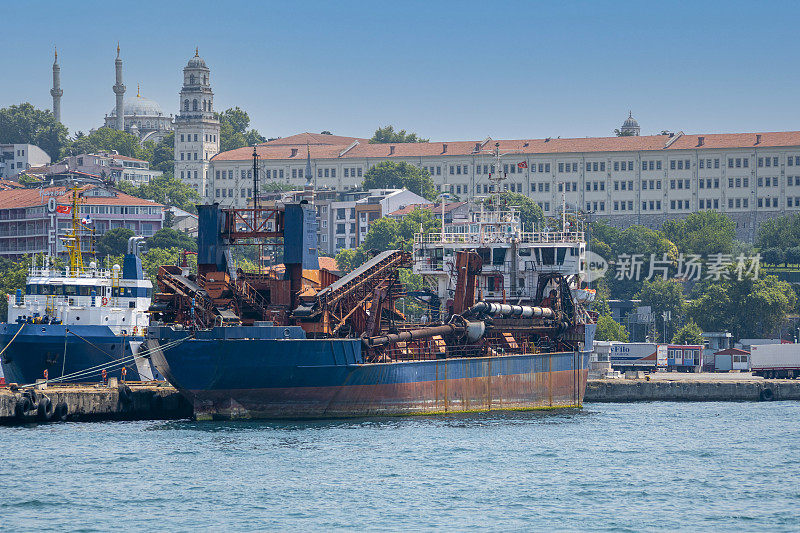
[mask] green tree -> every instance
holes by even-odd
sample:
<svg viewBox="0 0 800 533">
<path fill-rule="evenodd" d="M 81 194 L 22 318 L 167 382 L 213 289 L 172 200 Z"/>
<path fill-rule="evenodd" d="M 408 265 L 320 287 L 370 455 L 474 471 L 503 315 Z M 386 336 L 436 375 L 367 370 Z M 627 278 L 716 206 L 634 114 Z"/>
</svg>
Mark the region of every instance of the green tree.
<svg viewBox="0 0 800 533">
<path fill-rule="evenodd" d="M 783 249 L 796 246 L 800 246 L 800 215 L 794 214 L 770 219 L 766 221 L 760 226 L 758 236 L 756 240 L 756 246 L 762 250 L 773 247 L 777 247 Z"/>
<path fill-rule="evenodd" d="M 625 327 L 617 322 L 609 315 L 602 315 L 598 318 L 595 336 L 595 340 L 628 342 L 628 333 Z"/>
<path fill-rule="evenodd" d="M 736 237 L 736 223 L 725 214 L 713 211 L 700 211 L 678 220 L 669 220 L 664 223 L 661 230 L 665 237 L 674 243 L 683 254 L 699 254 L 706 257 L 712 254 L 732 254 Z"/>
<path fill-rule="evenodd" d="M 369 254 L 362 248 L 360 247 L 356 249 L 343 249 L 338 252 L 335 257 L 336 262 L 339 269 L 343 274 L 349 273 L 354 269 L 363 264 L 369 258 Z"/>
<path fill-rule="evenodd" d="M 17 179 L 20 184 L 28 188 L 38 187 L 42 185 L 42 179 L 34 175 L 28 174 L 21 174 Z"/>
<path fill-rule="evenodd" d="M 617 262 L 616 266 L 611 265 L 606 275 L 611 292 L 616 298 L 630 299 L 641 287 L 641 280 L 649 276 L 650 270 L 650 259 L 653 255 L 657 261 L 662 261 L 665 254 L 668 262 L 676 264 L 678 257 L 678 248 L 659 231 L 639 226 L 632 226 L 620 232 L 613 243 L 607 243 L 611 245 L 613 260 Z M 637 280 L 637 268 L 622 269 L 624 260 L 633 265 L 635 259 L 639 263 Z M 633 257 L 638 255 L 638 259 Z"/>
<path fill-rule="evenodd" d="M 362 186 L 365 189 L 396 188 L 405 188 L 429 200 L 436 199 L 436 192 L 433 181 L 428 171 L 405 162 L 384 161 L 374 166 L 365 174 Z"/>
<path fill-rule="evenodd" d="M 87 135 L 75 139 L 64 147 L 62 151 L 63 156 L 91 153 L 116 151 L 121 155 L 142 159 L 148 159 L 148 154 L 146 149 L 141 145 L 138 137 L 126 132 L 106 127 L 102 127 Z"/>
<path fill-rule="evenodd" d="M 536 203 L 528 197 L 520 193 L 510 192 L 506 192 L 500 193 L 499 198 L 501 209 L 507 209 L 512 206 L 519 208 L 520 220 L 524 229 L 531 232 L 535 226 L 541 227 L 544 222 L 544 217 L 542 208 Z"/>
<path fill-rule="evenodd" d="M 157 283 L 157 276 L 158 268 L 163 265 L 176 265 L 181 263 L 183 250 L 179 248 L 155 248 L 147 251 L 142 257 L 142 264 L 144 273 L 150 278 L 155 287 Z M 192 271 L 196 272 L 197 263 L 195 254 L 187 257 L 188 264 Z"/>
<path fill-rule="evenodd" d="M 420 138 L 416 133 L 408 133 L 404 130 L 401 130 L 395 133 L 393 125 L 378 128 L 369 142 L 372 143 L 420 143 L 429 142 L 429 139 Z"/>
<path fill-rule="evenodd" d="M 674 279 L 664 279 L 661 277 L 657 277 L 652 280 L 645 280 L 641 289 L 635 297 L 641 300 L 641 306 L 650 306 L 655 316 L 657 331 L 660 336 L 664 330 L 664 324 L 663 313 L 667 312 L 671 313 L 673 323 L 681 321 L 684 314 L 685 306 L 681 283 Z"/>
<path fill-rule="evenodd" d="M 741 280 L 732 271 L 729 279 L 723 279 L 705 286 L 698 297 L 689 308 L 689 316 L 705 331 L 730 331 L 736 339 L 764 337 L 773 334 L 789 314 L 797 311 L 797 295 L 789 283 L 772 276 L 755 279 L 751 276 L 742 276 Z"/>
<path fill-rule="evenodd" d="M 253 129 L 248 130 L 250 123 L 250 118 L 247 112 L 241 109 L 237 107 L 227 109 L 221 113 L 215 113 L 216 117 L 220 122 L 220 143 L 221 151 L 226 151 L 265 142 L 266 139 Z"/>
<path fill-rule="evenodd" d="M 149 147 L 151 156 L 147 159 L 151 162 L 151 169 L 158 170 L 164 172 L 172 172 L 174 168 L 174 132 L 169 132 L 160 142 Z"/>
<path fill-rule="evenodd" d="M 117 228 L 109 230 L 99 240 L 97 247 L 98 254 L 102 256 L 110 255 L 113 256 L 118 256 L 126 253 L 128 240 L 135 235 L 132 230 L 125 228 Z"/>
<path fill-rule="evenodd" d="M 15 295 L 17 289 L 24 289 L 26 282 L 28 269 L 30 268 L 31 262 L 30 256 L 26 256 L 19 260 L 14 261 L 4 258 L 0 258 L 0 295 L 4 295 L 0 300 L 0 317 L 5 321 L 7 320 L 8 304 L 5 294 Z"/>
<path fill-rule="evenodd" d="M 785 256 L 784 249 L 777 247 L 770 247 L 762 252 L 763 258 L 765 263 L 771 265 L 776 265 L 781 264 L 785 262 Z"/>
<path fill-rule="evenodd" d="M 64 125 L 56 121 L 51 111 L 38 109 L 29 103 L 24 103 L 0 109 L 0 143 L 9 143 L 32 144 L 38 146 L 48 154 L 52 160 L 57 159 L 63 146 L 67 143 L 68 131 Z"/>
<path fill-rule="evenodd" d="M 327 130 L 325 130 L 321 132 L 321 134 L 326 135 L 332 135 L 332 132 Z"/>
<path fill-rule="evenodd" d="M 800 264 L 800 246 L 795 246 L 786 250 L 786 255 L 785 259 L 787 263 L 794 265 Z"/>
<path fill-rule="evenodd" d="M 617 137 L 630 136 L 635 136 L 635 133 L 631 131 L 621 131 L 620 129 L 616 129 L 615 128 L 614 133 Z"/>
<path fill-rule="evenodd" d="M 398 238 L 400 238 L 398 221 L 392 218 L 381 218 L 372 223 L 362 245 L 364 249 L 382 251 L 393 249 Z"/>
<path fill-rule="evenodd" d="M 174 206 L 189 212 L 195 212 L 195 203 L 199 200 L 199 196 L 196 191 L 179 179 L 175 178 L 171 172 L 162 175 L 151 180 L 147 183 L 141 185 L 135 189 L 134 195 L 140 198 L 152 200 L 170 206 Z"/>
<path fill-rule="evenodd" d="M 702 330 L 694 321 L 691 320 L 677 331 L 672 340 L 672 344 L 695 345 L 703 345 Z"/>
<path fill-rule="evenodd" d="M 193 251 L 197 251 L 197 241 L 185 233 L 169 228 L 162 228 L 147 240 L 148 249 L 162 248 L 163 249 L 175 248 Z"/>
<path fill-rule="evenodd" d="M 134 196 L 138 195 L 137 194 L 137 186 L 130 182 L 125 180 L 121 180 L 115 184 L 115 188 L 121 192 Z"/>
</svg>

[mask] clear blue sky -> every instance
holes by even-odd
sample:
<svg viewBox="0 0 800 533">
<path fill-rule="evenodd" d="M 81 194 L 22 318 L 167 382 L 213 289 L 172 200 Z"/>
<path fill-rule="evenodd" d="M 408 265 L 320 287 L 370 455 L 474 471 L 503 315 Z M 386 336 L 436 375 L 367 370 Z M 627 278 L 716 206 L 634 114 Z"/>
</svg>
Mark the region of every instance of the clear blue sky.
<svg viewBox="0 0 800 533">
<path fill-rule="evenodd" d="M 577 137 L 610 135 L 632 109 L 645 135 L 665 129 L 697 132 L 800 130 L 798 39 L 800 2 L 497 2 L 445 1 L 401 2 L 204 1 L 180 2 L 139 0 L 126 2 L 7 2 L 2 8 L 4 22 L 0 31 L 0 108 L 25 101 L 50 108 L 52 49 L 57 44 L 62 72 L 62 117 L 71 132 L 98 127 L 113 107 L 114 60 L 117 41 L 121 42 L 127 97 L 135 97 L 138 82 L 144 95 L 157 101 L 168 114 L 177 110 L 182 68 L 197 46 L 211 69 L 216 109 L 239 106 L 251 115 L 252 125 L 268 137 L 329 130 L 340 135 L 369 136 L 380 125 L 392 124 L 434 139 Z"/>
</svg>

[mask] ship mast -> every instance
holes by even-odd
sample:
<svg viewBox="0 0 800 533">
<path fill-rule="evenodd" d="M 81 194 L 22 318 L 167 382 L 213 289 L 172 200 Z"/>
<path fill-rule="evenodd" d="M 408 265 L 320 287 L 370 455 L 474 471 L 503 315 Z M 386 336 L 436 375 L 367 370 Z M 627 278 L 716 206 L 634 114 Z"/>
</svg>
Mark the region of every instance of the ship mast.
<svg viewBox="0 0 800 533">
<path fill-rule="evenodd" d="M 82 256 L 80 237 L 80 229 L 81 227 L 78 210 L 79 206 L 79 188 L 76 183 L 72 186 L 71 227 L 71 231 L 64 237 L 65 245 L 68 250 L 70 261 L 70 270 L 71 274 L 80 274 L 84 272 L 84 268 Z"/>
</svg>

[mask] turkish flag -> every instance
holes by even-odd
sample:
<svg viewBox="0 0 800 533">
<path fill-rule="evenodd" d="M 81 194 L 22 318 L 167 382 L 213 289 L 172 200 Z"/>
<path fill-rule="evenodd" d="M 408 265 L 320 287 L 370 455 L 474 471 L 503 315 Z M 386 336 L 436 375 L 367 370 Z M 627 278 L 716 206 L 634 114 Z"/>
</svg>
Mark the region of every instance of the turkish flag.
<svg viewBox="0 0 800 533">
<path fill-rule="evenodd" d="M 71 206 L 62 205 L 58 205 L 56 208 L 56 212 L 58 213 L 67 214 L 71 213 Z"/>
<path fill-rule="evenodd" d="M 527 162 L 523 161 L 518 163 L 518 168 L 523 169 L 528 168 Z"/>
</svg>

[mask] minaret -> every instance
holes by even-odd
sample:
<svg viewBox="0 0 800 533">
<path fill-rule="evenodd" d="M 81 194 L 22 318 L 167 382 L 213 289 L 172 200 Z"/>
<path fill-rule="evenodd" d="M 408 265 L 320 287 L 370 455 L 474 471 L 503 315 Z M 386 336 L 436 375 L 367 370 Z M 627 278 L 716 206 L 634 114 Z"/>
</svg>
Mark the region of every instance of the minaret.
<svg viewBox="0 0 800 533">
<path fill-rule="evenodd" d="M 306 168 L 305 172 L 306 176 L 306 182 L 304 188 L 303 198 L 309 202 L 313 207 L 314 203 L 314 184 L 312 178 L 312 169 L 310 157 L 310 148 L 307 142 L 307 153 Z"/>
<path fill-rule="evenodd" d="M 61 98 L 63 94 L 63 91 L 60 87 L 60 67 L 58 64 L 57 49 L 55 49 L 55 57 L 52 69 L 53 73 L 53 86 L 50 92 L 53 99 L 53 112 L 56 122 L 61 122 Z"/>
<path fill-rule="evenodd" d="M 116 96 L 116 129 L 124 132 L 124 94 L 126 89 L 123 83 L 122 72 L 122 61 L 120 57 L 120 48 L 118 42 L 117 51 L 117 56 L 115 62 L 116 82 L 113 88 L 113 90 Z"/>
</svg>

